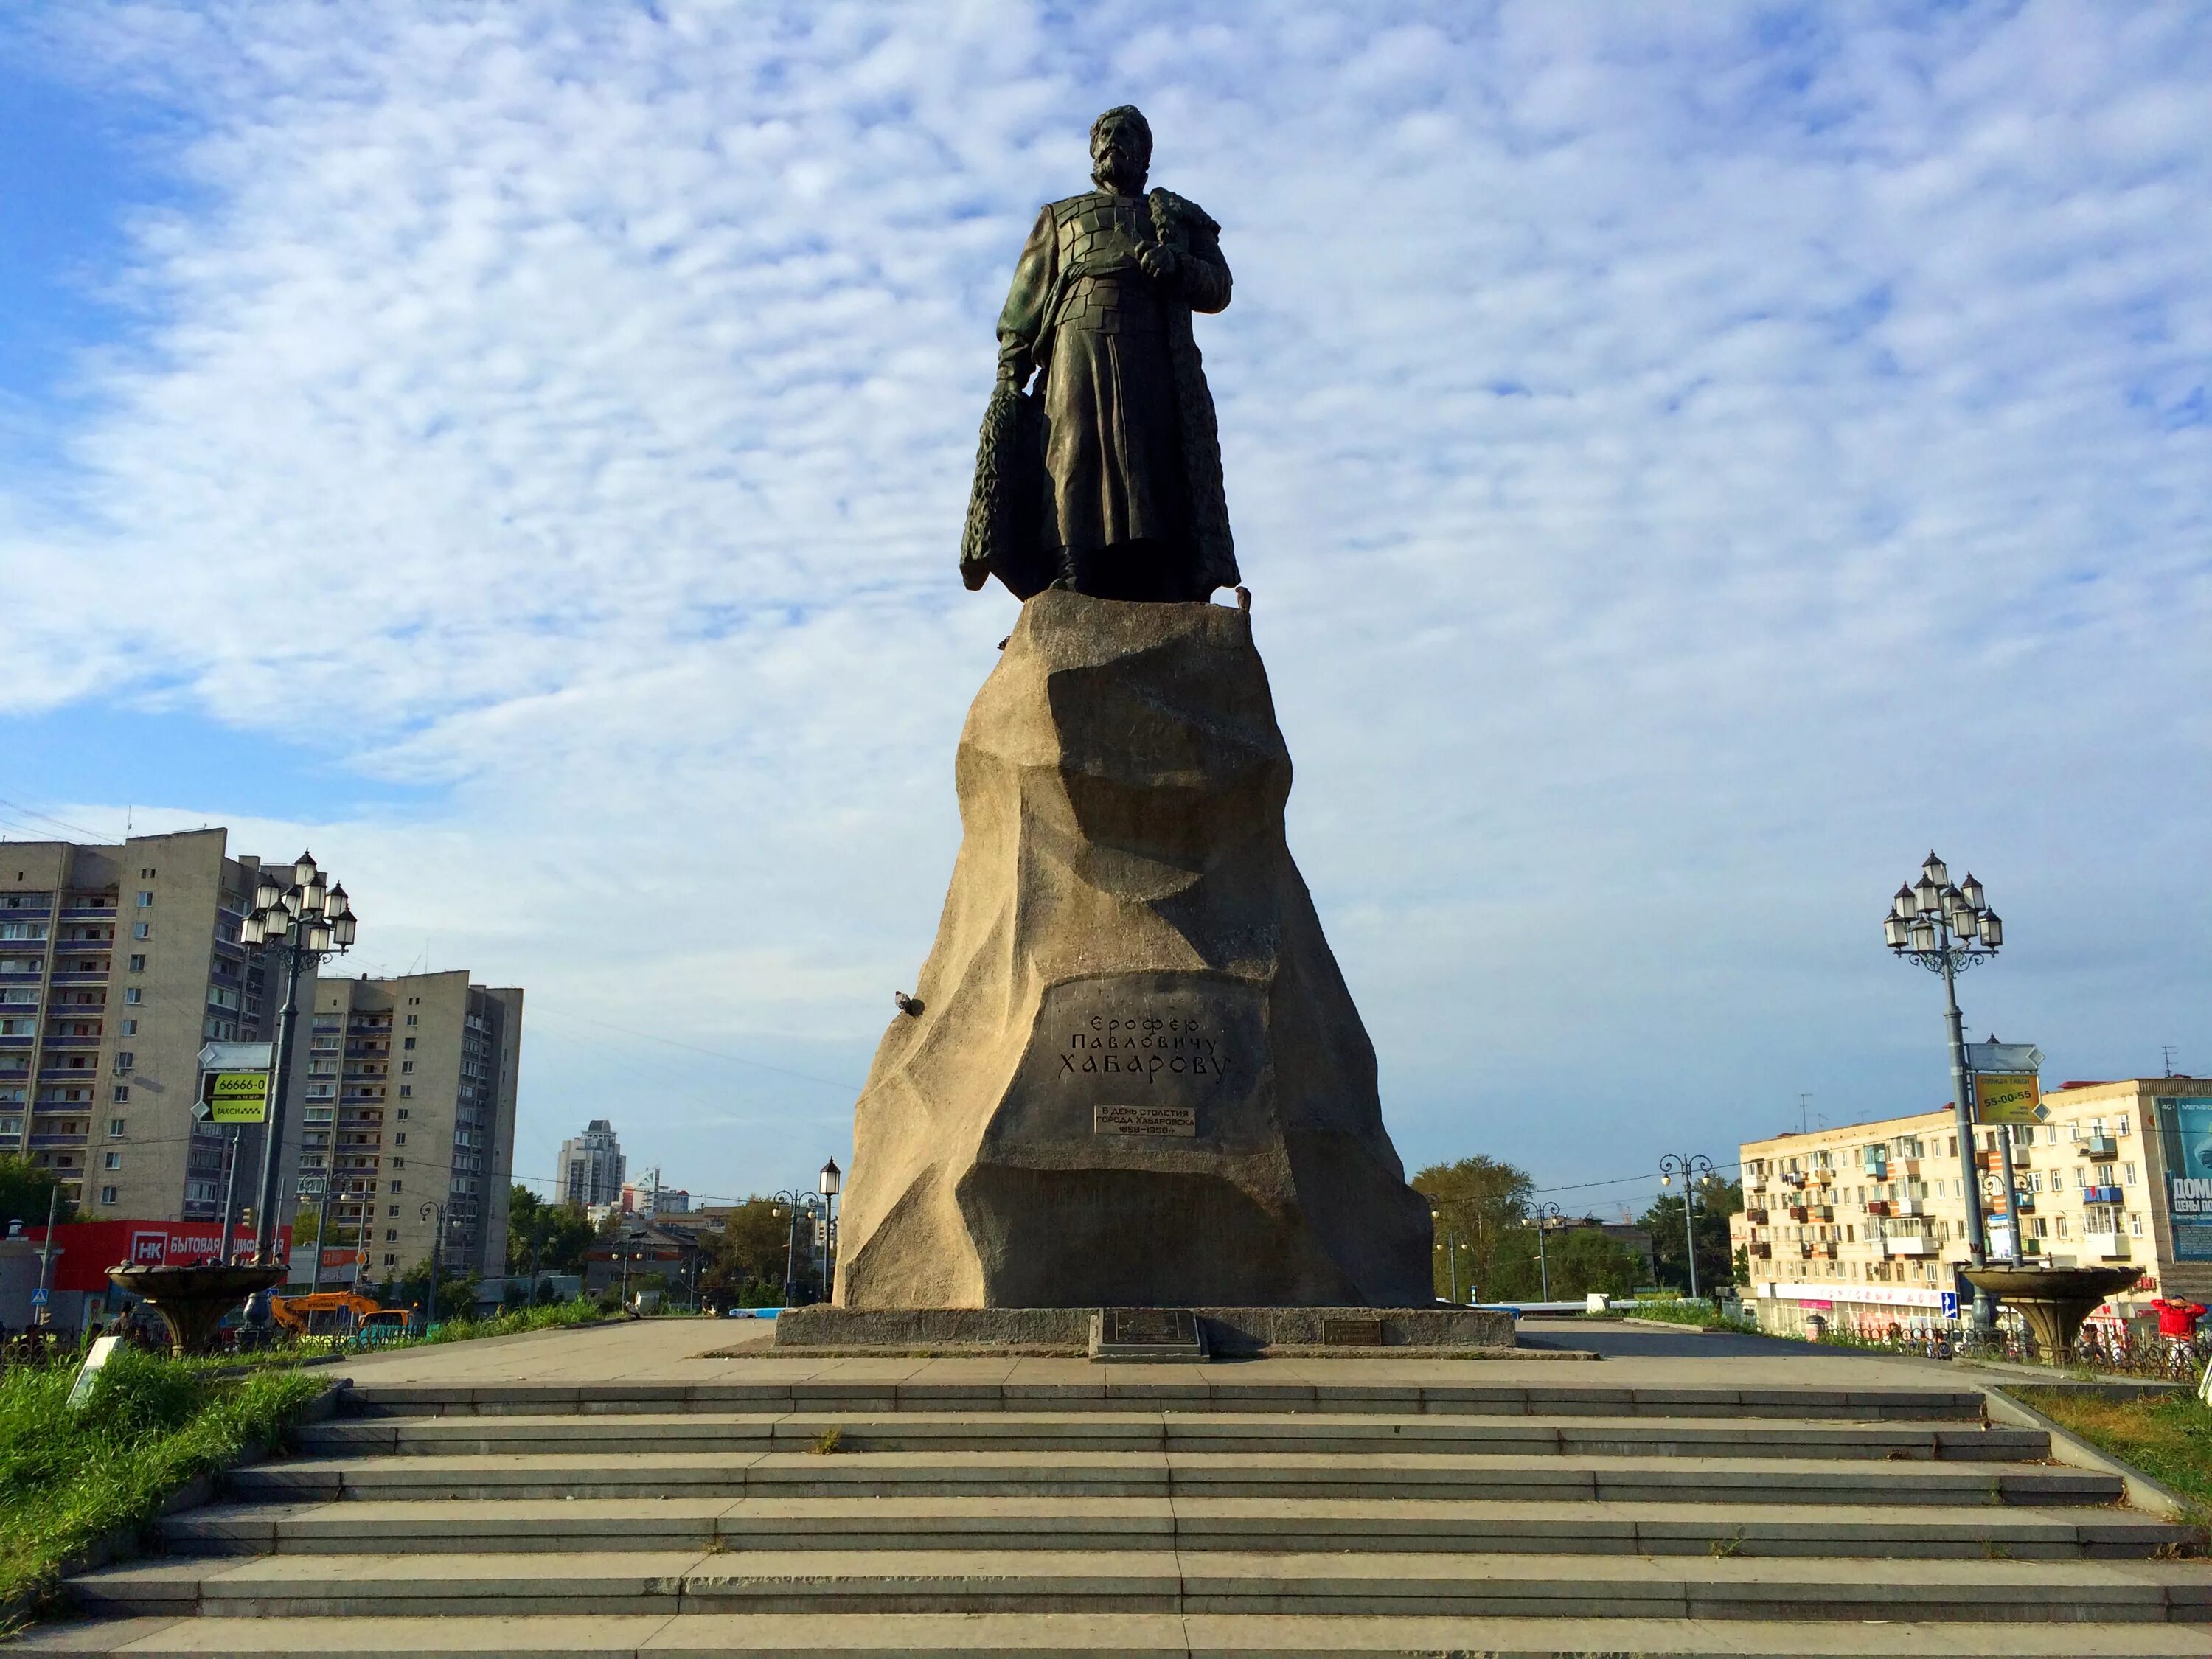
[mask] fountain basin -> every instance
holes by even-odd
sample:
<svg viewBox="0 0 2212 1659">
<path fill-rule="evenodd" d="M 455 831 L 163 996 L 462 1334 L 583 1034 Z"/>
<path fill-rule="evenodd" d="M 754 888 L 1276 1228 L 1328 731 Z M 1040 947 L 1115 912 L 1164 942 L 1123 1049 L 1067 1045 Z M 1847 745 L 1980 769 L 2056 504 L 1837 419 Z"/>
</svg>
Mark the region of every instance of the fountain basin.
<svg viewBox="0 0 2212 1659">
<path fill-rule="evenodd" d="M 2142 1276 L 2142 1269 L 2130 1267 L 2047 1268 L 2022 1267 L 1990 1267 L 1964 1270 L 1967 1282 L 2020 1312 L 2049 1361 L 2060 1364 L 2069 1352 L 2075 1336 L 2087 1316 L 2107 1297 L 2134 1285 Z"/>
<path fill-rule="evenodd" d="M 108 1271 L 110 1282 L 140 1297 L 161 1314 L 170 1328 L 172 1352 L 181 1355 L 212 1352 L 218 1347 L 217 1332 L 223 1316 L 254 1293 L 276 1287 L 289 1277 L 287 1268 L 243 1264 L 118 1267 Z"/>
</svg>

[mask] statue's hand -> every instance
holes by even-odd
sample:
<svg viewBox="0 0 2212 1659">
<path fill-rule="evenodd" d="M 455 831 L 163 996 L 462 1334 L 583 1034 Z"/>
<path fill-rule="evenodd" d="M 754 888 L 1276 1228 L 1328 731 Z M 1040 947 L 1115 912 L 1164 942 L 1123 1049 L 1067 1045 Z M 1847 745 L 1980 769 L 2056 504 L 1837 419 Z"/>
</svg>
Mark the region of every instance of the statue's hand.
<svg viewBox="0 0 2212 1659">
<path fill-rule="evenodd" d="M 1181 259 L 1176 250 L 1159 245 L 1148 243 L 1140 247 L 1138 253 L 1139 264 L 1147 276 L 1157 282 L 1165 283 L 1173 281 L 1179 271 Z"/>
</svg>

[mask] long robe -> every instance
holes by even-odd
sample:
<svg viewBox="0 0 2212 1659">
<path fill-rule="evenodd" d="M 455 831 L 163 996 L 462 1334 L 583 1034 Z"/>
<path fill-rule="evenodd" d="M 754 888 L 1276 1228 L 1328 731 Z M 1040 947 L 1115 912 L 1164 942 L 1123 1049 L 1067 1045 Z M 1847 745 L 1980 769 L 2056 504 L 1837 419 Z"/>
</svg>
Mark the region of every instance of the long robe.
<svg viewBox="0 0 2212 1659">
<path fill-rule="evenodd" d="M 1073 550 L 1090 589 L 1124 597 L 1197 599 L 1238 578 L 1229 533 L 1212 404 L 1190 327 L 1190 313 L 1225 308 L 1231 284 L 1212 220 L 1165 191 L 1144 198 L 1093 191 L 1042 209 L 1023 251 L 999 327 L 1003 378 L 986 423 L 962 565 L 970 587 L 994 572 L 1022 598 L 1051 580 L 1061 549 Z M 1148 242 L 1175 248 L 1179 269 L 1164 282 L 1144 275 L 1136 254 Z M 1036 394 L 1014 398 L 1034 369 L 1042 371 Z"/>
</svg>

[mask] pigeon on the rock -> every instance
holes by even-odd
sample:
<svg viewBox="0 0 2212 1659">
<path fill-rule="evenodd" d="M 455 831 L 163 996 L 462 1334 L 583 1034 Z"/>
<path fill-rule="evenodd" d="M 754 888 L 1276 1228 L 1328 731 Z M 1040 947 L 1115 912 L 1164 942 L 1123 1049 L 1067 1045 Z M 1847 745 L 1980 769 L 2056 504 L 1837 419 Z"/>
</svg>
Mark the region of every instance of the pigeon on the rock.
<svg viewBox="0 0 2212 1659">
<path fill-rule="evenodd" d="M 920 999 L 910 996 L 902 991 L 894 993 L 894 1002 L 902 1012 L 910 1017 L 919 1017 L 924 1010 L 924 1004 Z"/>
</svg>

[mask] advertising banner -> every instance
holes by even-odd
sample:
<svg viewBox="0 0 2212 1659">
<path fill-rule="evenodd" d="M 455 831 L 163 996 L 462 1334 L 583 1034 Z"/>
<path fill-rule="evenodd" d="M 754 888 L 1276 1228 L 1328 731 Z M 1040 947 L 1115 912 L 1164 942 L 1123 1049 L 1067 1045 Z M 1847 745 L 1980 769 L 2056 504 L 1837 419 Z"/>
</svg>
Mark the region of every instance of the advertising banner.
<svg viewBox="0 0 2212 1659">
<path fill-rule="evenodd" d="M 2040 1103 L 2039 1083 L 2034 1073 L 1977 1073 L 1972 1079 L 1977 1121 L 1986 1125 L 2033 1125 L 2040 1121 L 2037 1110 Z"/>
<path fill-rule="evenodd" d="M 186 1265 L 212 1260 L 221 1255 L 221 1224 L 215 1221 L 125 1220 L 59 1224 L 52 1230 L 56 1248 L 52 1281 L 58 1289 L 98 1292 L 108 1289 L 107 1269 L 119 1265 Z M 251 1255 L 255 1242 L 252 1229 L 240 1224 L 234 1230 L 234 1254 L 241 1257 Z M 279 1249 L 289 1255 L 290 1228 L 286 1224 L 278 1228 Z M 44 1227 L 26 1230 L 33 1241 L 45 1236 Z"/>
<path fill-rule="evenodd" d="M 269 1077 L 264 1072 L 227 1072 L 209 1074 L 207 1100 L 211 1109 L 210 1120 L 216 1123 L 259 1124 L 266 1121 Z"/>
<path fill-rule="evenodd" d="M 2160 1097 L 2155 1102 L 2168 1204 L 2169 1221 L 2177 1260 L 2195 1261 L 2212 1261 L 2212 1097 Z"/>
</svg>

